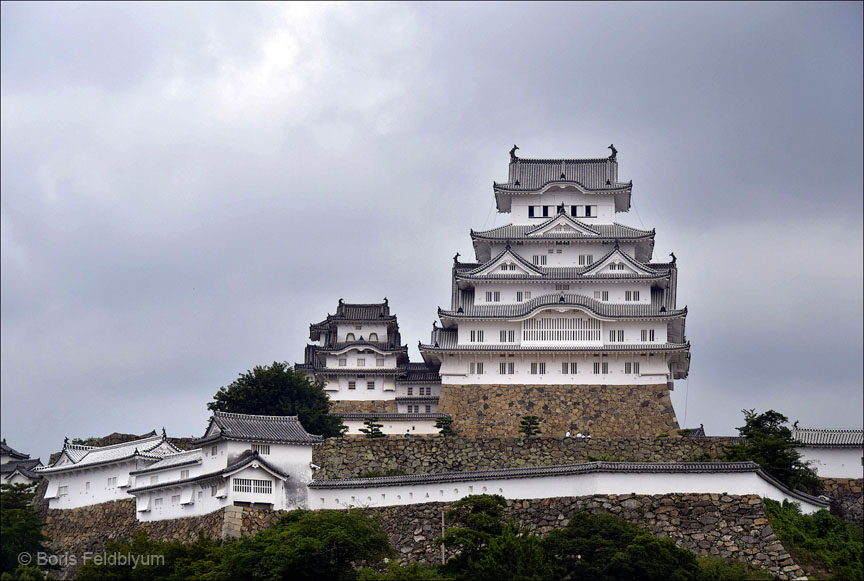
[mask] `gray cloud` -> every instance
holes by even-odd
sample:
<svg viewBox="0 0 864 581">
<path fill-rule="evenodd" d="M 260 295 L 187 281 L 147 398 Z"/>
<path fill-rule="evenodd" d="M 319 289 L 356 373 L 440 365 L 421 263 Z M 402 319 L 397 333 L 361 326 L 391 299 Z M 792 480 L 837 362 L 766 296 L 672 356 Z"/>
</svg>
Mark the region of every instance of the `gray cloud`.
<svg viewBox="0 0 864 581">
<path fill-rule="evenodd" d="M 690 307 L 688 334 L 694 345 L 691 379 L 678 385 L 674 397 L 679 419 L 725 434 L 741 423 L 740 408 L 775 408 L 808 425 L 862 425 L 862 72 L 861 4 L 625 4 L 121 5 L 7 3 L 2 6 L 2 414 L 4 435 L 14 447 L 45 456 L 67 435 L 74 437 L 166 426 L 174 434 L 200 433 L 207 416 L 205 405 L 217 388 L 258 363 L 301 359 L 310 323 L 333 311 L 337 300 L 372 301 L 388 295 L 416 361 L 416 341 L 427 338 L 437 307 L 448 302 L 451 256 L 472 254 L 468 231 L 508 221 L 494 212 L 490 182 L 506 178 L 507 149 L 516 141 L 525 156 L 603 156 L 610 141 L 618 146 L 621 177 L 634 180 L 633 210 L 619 221 L 657 230 L 657 256 L 675 251 L 681 266 L 679 297 Z"/>
</svg>

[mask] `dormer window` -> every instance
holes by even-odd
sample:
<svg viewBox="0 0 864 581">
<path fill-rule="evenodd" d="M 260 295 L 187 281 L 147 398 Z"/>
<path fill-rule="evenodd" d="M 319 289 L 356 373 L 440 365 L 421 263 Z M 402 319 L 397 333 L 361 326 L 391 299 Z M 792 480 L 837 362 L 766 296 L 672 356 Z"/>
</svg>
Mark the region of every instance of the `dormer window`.
<svg viewBox="0 0 864 581">
<path fill-rule="evenodd" d="M 346 341 L 355 341 L 356 339 L 354 333 L 348 333 L 346 336 Z"/>
</svg>

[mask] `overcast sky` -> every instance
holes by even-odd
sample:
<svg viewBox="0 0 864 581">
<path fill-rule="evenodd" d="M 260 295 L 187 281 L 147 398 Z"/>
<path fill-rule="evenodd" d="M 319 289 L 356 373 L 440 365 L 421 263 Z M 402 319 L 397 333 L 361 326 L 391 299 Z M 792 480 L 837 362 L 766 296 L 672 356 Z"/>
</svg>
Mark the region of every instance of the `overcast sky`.
<svg viewBox="0 0 864 581">
<path fill-rule="evenodd" d="M 438 306 L 448 306 L 452 255 L 474 256 L 468 232 L 510 222 L 495 212 L 491 182 L 506 180 L 509 148 L 518 143 L 522 157 L 606 157 L 610 142 L 618 147 L 619 178 L 634 181 L 632 209 L 619 222 L 657 231 L 655 258 L 679 257 L 679 305 L 688 305 L 687 334 L 693 345 L 690 379 L 677 382 L 673 397 L 679 421 L 717 435 L 735 434 L 744 408 L 775 409 L 806 426 L 862 428 L 862 3 L 765 4 L 490 4 L 2 4 L 2 433 L 12 447 L 45 459 L 64 439 L 165 428 L 174 436 L 202 435 L 215 390 L 257 364 L 301 361 L 309 325 L 335 311 L 337 301 L 374 302 L 387 296 L 413 360 L 419 361 L 418 340 L 427 341 Z"/>
</svg>

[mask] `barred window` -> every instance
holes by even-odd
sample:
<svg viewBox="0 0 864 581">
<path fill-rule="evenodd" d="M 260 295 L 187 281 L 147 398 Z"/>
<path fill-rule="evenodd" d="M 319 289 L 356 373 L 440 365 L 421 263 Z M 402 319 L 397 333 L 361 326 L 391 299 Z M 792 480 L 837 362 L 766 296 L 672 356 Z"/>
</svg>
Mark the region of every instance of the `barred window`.
<svg viewBox="0 0 864 581">
<path fill-rule="evenodd" d="M 595 319 L 576 317 L 538 317 L 523 321 L 523 333 L 522 340 L 527 342 L 532 341 L 600 341 L 600 321 Z"/>
<path fill-rule="evenodd" d="M 640 291 L 625 291 L 625 301 L 639 301 L 640 293 Z"/>
<path fill-rule="evenodd" d="M 646 342 L 651 342 L 655 341 L 655 330 L 651 329 L 647 330 L 643 329 L 641 332 L 641 341 Z"/>
<path fill-rule="evenodd" d="M 588 266 L 592 264 L 593 264 L 593 255 L 579 255 L 578 260 L 578 264 L 581 266 Z"/>
<path fill-rule="evenodd" d="M 351 390 L 355 390 L 356 388 L 356 381 L 348 381 L 348 389 Z"/>
<path fill-rule="evenodd" d="M 233 492 L 260 494 L 271 494 L 273 483 L 269 480 L 247 479 L 235 478 L 232 480 L 233 484 Z"/>
<path fill-rule="evenodd" d="M 470 342 L 484 342 L 484 330 L 470 330 Z"/>
<path fill-rule="evenodd" d="M 624 332 L 623 328 L 618 330 L 609 330 L 609 342 L 624 342 Z"/>
<path fill-rule="evenodd" d="M 530 365 L 530 370 L 531 374 L 546 374 L 546 362 L 532 362 Z"/>
<path fill-rule="evenodd" d="M 270 455 L 270 444 L 252 444 L 252 450 L 260 454 L 265 455 Z"/>
<path fill-rule="evenodd" d="M 562 362 L 562 374 L 577 374 L 577 362 Z"/>
<path fill-rule="evenodd" d="M 375 382 L 373 381 L 367 381 L 367 390 L 374 390 L 375 388 Z"/>
</svg>

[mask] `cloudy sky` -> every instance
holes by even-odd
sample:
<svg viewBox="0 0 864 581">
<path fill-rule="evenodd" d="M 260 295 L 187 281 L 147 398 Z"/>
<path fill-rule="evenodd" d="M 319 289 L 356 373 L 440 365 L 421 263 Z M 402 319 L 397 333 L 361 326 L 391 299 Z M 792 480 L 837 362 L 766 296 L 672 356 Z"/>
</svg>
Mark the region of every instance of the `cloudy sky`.
<svg viewBox="0 0 864 581">
<path fill-rule="evenodd" d="M 619 177 L 634 181 L 633 208 L 619 222 L 657 230 L 656 258 L 675 252 L 679 261 L 679 301 L 690 306 L 687 334 L 692 343 L 691 379 L 678 382 L 673 396 L 679 420 L 717 435 L 735 433 L 744 408 L 775 409 L 806 426 L 862 427 L 862 3 L 718 4 L 66 4 L 2 4 L 2 434 L 12 446 L 43 458 L 69 438 L 166 428 L 174 436 L 201 435 L 213 392 L 256 364 L 301 360 L 309 324 L 334 311 L 338 299 L 366 303 L 388 297 L 415 361 L 419 339 L 427 340 L 438 306 L 448 303 L 452 255 L 473 256 L 468 231 L 509 222 L 494 210 L 491 181 L 507 179 L 508 150 L 516 142 L 523 157 L 604 157 L 611 142 L 619 149 Z"/>
</svg>

